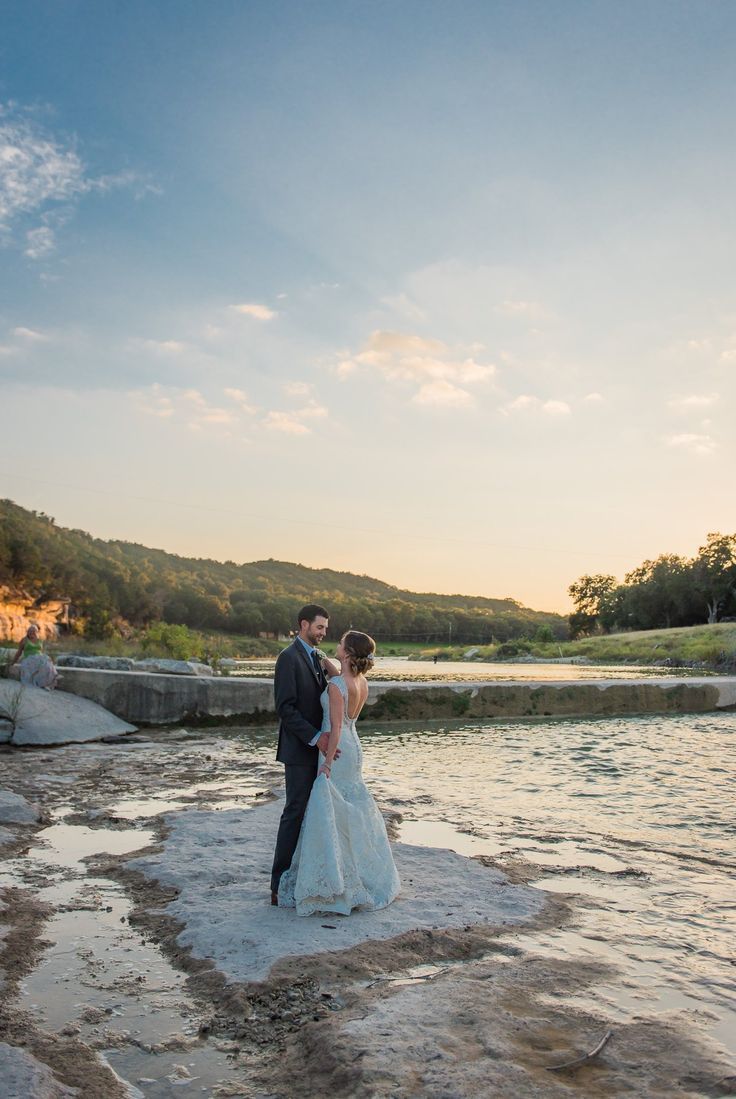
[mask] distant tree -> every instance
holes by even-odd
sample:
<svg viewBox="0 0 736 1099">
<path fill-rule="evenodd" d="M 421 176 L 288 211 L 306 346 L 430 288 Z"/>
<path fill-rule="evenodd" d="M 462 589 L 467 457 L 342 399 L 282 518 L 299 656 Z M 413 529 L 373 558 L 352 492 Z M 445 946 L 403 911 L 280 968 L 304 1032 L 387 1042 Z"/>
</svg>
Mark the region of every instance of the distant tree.
<svg viewBox="0 0 736 1099">
<path fill-rule="evenodd" d="M 668 628 L 687 624 L 690 613 L 691 588 L 690 563 L 678 555 L 664 554 L 652 561 L 648 560 L 625 576 L 625 582 L 630 588 L 627 604 L 631 609 L 628 613 L 639 628 Z"/>
<path fill-rule="evenodd" d="M 610 599 L 617 586 L 616 578 L 610 575 L 596 574 L 583 576 L 569 586 L 568 592 L 575 606 L 575 611 L 569 617 L 570 634 L 573 638 L 592 634 L 599 628 L 601 615 L 605 607 L 606 601 Z"/>
<path fill-rule="evenodd" d="M 708 534 L 706 544 L 700 548 L 692 566 L 692 576 L 697 594 L 707 612 L 707 623 L 715 623 L 736 597 L 736 535 L 724 535 L 714 532 Z"/>
</svg>

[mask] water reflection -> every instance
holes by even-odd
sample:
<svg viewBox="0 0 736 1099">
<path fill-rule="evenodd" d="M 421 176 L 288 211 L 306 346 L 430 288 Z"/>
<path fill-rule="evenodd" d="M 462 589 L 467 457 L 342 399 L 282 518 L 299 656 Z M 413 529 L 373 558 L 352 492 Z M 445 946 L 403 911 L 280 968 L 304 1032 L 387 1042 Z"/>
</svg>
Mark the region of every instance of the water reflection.
<svg viewBox="0 0 736 1099">
<path fill-rule="evenodd" d="M 732 953 L 736 924 L 733 885 L 736 776 L 736 714 L 712 715 L 650 716 L 596 720 L 397 727 L 392 737 L 385 729 L 361 729 L 368 778 L 379 798 L 405 816 L 400 837 L 408 842 L 450 847 L 464 854 L 492 854 L 500 865 L 533 864 L 533 883 L 554 892 L 584 894 L 592 903 L 578 909 L 574 927 L 519 936 L 522 948 L 559 957 L 583 955 L 616 965 L 622 977 L 594 990 L 614 1019 L 635 1013 L 695 1009 L 712 1019 L 711 1034 L 736 1052 L 736 1021 Z M 596 1006 L 582 995 L 578 1003 L 589 1010 Z"/>
<path fill-rule="evenodd" d="M 647 677 L 674 677 L 711 675 L 701 670 L 672 669 L 642 665 L 592 665 L 565 663 L 499 663 L 475 661 L 439 661 L 436 665 L 428 661 L 415 661 L 391 657 L 378 657 L 370 679 L 381 681 L 524 681 L 582 681 L 594 679 L 627 679 Z M 228 675 L 253 678 L 272 677 L 275 663 L 273 659 L 235 661 Z"/>
</svg>

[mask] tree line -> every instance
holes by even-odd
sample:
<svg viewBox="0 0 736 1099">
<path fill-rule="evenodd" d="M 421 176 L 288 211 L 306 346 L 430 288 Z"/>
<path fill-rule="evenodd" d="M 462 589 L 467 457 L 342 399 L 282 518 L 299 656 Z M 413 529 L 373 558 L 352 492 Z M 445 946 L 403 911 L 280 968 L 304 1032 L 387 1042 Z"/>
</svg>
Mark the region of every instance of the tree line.
<svg viewBox="0 0 736 1099">
<path fill-rule="evenodd" d="M 736 534 L 728 535 L 712 532 L 692 559 L 668 553 L 644 562 L 625 576 L 622 584 L 614 576 L 601 574 L 581 576 L 568 589 L 576 609 L 569 619 L 571 638 L 601 633 L 678 627 L 717 622 L 736 616 Z"/>
<path fill-rule="evenodd" d="M 531 610 L 515 600 L 404 591 L 371 577 L 273 560 L 242 564 L 184 557 L 128 542 L 98 540 L 83 531 L 60 528 L 50 516 L 25 509 L 6 499 L 0 502 L 0 584 L 28 591 L 39 603 L 45 599 L 67 597 L 71 602 L 75 630 L 97 638 L 159 622 L 185 625 L 193 629 L 222 631 L 253 637 L 260 635 L 284 636 L 295 627 L 297 611 L 305 602 L 324 602 L 330 613 L 330 632 L 333 638 L 352 626 L 366 630 L 381 641 L 409 641 L 421 643 L 486 644 L 533 636 L 543 627 L 560 640 L 568 634 L 564 616 Z"/>
</svg>

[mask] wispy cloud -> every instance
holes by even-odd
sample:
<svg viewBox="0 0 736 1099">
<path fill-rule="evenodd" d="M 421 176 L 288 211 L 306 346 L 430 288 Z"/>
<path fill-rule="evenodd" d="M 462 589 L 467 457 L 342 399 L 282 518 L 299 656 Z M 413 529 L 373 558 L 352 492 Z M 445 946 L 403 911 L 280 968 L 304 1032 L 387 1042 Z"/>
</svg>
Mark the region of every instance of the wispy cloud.
<svg viewBox="0 0 736 1099">
<path fill-rule="evenodd" d="M 41 125 L 33 113 L 11 102 L 0 105 L 0 235 L 7 243 L 11 241 L 16 227 L 31 218 L 38 223 L 23 229 L 24 253 L 31 260 L 45 259 L 54 249 L 56 242 L 54 230 L 49 223 L 59 210 L 68 210 L 83 196 L 93 191 L 107 192 L 115 188 L 134 187 L 139 195 L 157 189 L 132 171 L 95 177 L 91 174 L 78 151 L 76 139 L 49 134 Z"/>
<path fill-rule="evenodd" d="M 311 434 L 310 422 L 327 417 L 329 410 L 312 398 L 305 405 L 293 410 L 274 409 L 262 414 L 247 392 L 239 388 L 228 387 L 221 391 L 225 400 L 222 404 L 198 389 L 164 385 L 158 382 L 144 388 L 130 391 L 127 396 L 141 413 L 199 432 L 216 428 L 225 438 L 246 433 L 250 436 L 261 430 L 297 435 Z"/>
<path fill-rule="evenodd" d="M 571 406 L 566 401 L 555 399 L 549 399 L 545 401 L 534 395 L 522 394 L 500 407 L 499 411 L 505 416 L 521 413 L 540 413 L 553 418 L 568 417 L 572 412 Z"/>
<path fill-rule="evenodd" d="M 414 301 L 405 293 L 402 292 L 396 295 L 385 297 L 381 299 L 381 304 L 386 306 L 399 316 L 412 323 L 421 323 L 427 320 L 427 314 L 425 310 Z"/>
<path fill-rule="evenodd" d="M 506 317 L 523 319 L 534 322 L 541 320 L 549 316 L 549 311 L 540 303 L 535 301 L 516 299 L 506 299 L 495 305 L 495 312 Z"/>
<path fill-rule="evenodd" d="M 328 414 L 328 409 L 324 406 L 313 400 L 293 414 L 302 419 L 326 418 Z"/>
<path fill-rule="evenodd" d="M 13 336 L 24 341 L 31 343 L 41 343 L 48 342 L 50 337 L 40 331 L 21 326 L 13 329 Z"/>
<path fill-rule="evenodd" d="M 33 260 L 41 259 L 47 256 L 53 252 L 56 246 L 56 238 L 54 230 L 47 226 L 43 226 L 30 230 L 26 233 L 26 246 L 23 253 L 29 258 Z"/>
<path fill-rule="evenodd" d="M 283 383 L 282 387 L 285 393 L 290 396 L 303 398 L 311 395 L 314 388 L 312 384 L 301 381 L 290 381 Z"/>
<path fill-rule="evenodd" d="M 237 388 L 224 388 L 224 394 L 237 405 L 241 412 L 248 414 L 254 414 L 257 410 L 250 400 L 246 392 Z"/>
<path fill-rule="evenodd" d="M 277 312 L 265 305 L 260 303 L 244 303 L 231 305 L 231 309 L 242 315 L 246 315 L 261 321 L 269 321 L 278 316 Z"/>
<path fill-rule="evenodd" d="M 719 399 L 719 395 L 715 393 L 708 394 L 694 394 L 673 398 L 668 401 L 668 406 L 678 412 L 683 412 L 698 411 L 712 406 L 717 403 Z"/>
<path fill-rule="evenodd" d="M 297 415 L 288 412 L 278 411 L 270 411 L 264 421 L 265 428 L 269 430 L 282 432 L 287 434 L 302 435 L 309 434 L 311 429 L 299 419 Z"/>
<path fill-rule="evenodd" d="M 686 345 L 688 350 L 700 353 L 712 351 L 712 340 L 704 336 L 704 338 L 693 338 L 688 340 Z"/>
<path fill-rule="evenodd" d="M 368 371 L 390 383 L 403 383 L 413 387 L 412 402 L 421 405 L 443 405 L 447 407 L 468 407 L 474 403 L 475 397 L 468 388 L 488 382 L 495 372 L 494 364 L 478 362 L 472 355 L 463 357 L 463 352 L 452 348 L 443 341 L 400 332 L 377 330 L 372 333 L 363 349 L 356 354 L 342 357 L 337 366 L 337 375 L 343 378 L 360 371 Z"/>
<path fill-rule="evenodd" d="M 679 449 L 683 449 L 693 454 L 700 456 L 711 456 L 717 449 L 717 443 L 710 435 L 693 433 L 683 433 L 670 436 L 665 439 L 668 446 Z"/>
<path fill-rule="evenodd" d="M 422 385 L 412 399 L 413 403 L 426 406 L 451 409 L 460 408 L 466 408 L 473 405 L 475 400 L 473 394 L 445 379 L 438 379 Z"/>
<path fill-rule="evenodd" d="M 130 391 L 128 396 L 142 413 L 161 419 L 181 423 L 192 429 L 199 430 L 206 426 L 229 426 L 237 424 L 238 414 L 235 410 L 212 405 L 199 390 L 163 386 L 159 383 L 155 383 L 143 389 Z"/>
<path fill-rule="evenodd" d="M 0 224 L 7 228 L 21 214 L 37 211 L 50 202 L 66 201 L 87 191 L 90 185 L 82 161 L 74 148 L 62 144 L 45 135 L 31 118 L 22 116 L 13 103 L 0 107 Z"/>
<path fill-rule="evenodd" d="M 327 418 L 328 410 L 324 405 L 320 404 L 314 395 L 314 385 L 306 382 L 294 380 L 282 383 L 281 389 L 290 397 L 307 401 L 300 408 L 281 410 L 276 409 L 269 411 L 260 423 L 266 430 L 282 432 L 286 434 L 303 435 L 311 433 L 312 429 L 309 422 L 316 419 Z"/>
<path fill-rule="evenodd" d="M 152 339 L 144 339 L 139 341 L 135 341 L 137 345 L 149 351 L 158 356 L 178 356 L 183 354 L 189 349 L 189 345 L 183 341 L 171 339 L 160 340 Z"/>
</svg>

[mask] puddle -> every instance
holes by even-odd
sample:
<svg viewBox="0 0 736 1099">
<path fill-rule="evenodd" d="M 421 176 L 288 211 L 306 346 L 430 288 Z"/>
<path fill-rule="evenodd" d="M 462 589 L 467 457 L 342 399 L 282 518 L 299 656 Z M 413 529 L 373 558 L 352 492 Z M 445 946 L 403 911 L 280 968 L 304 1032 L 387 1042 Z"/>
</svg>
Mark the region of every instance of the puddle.
<svg viewBox="0 0 736 1099">
<path fill-rule="evenodd" d="M 234 1062 L 235 1047 L 226 1041 L 199 1038 L 200 1025 L 211 1017 L 212 1008 L 196 1002 L 187 988 L 186 976 L 172 967 L 152 942 L 129 924 L 131 905 L 119 883 L 88 875 L 82 860 L 91 854 L 126 854 L 150 844 L 154 833 L 144 829 L 113 830 L 58 823 L 39 832 L 25 859 L 8 860 L 0 876 L 0 886 L 28 887 L 32 882 L 40 899 L 53 904 L 57 911 L 43 927 L 43 937 L 49 944 L 35 970 L 22 982 L 16 1006 L 31 1013 L 45 1030 L 79 1038 L 98 1052 L 114 1071 L 146 1099 L 167 1099 L 189 1086 L 189 1093 L 216 1095 L 220 1087 L 229 1086 L 234 1094 L 243 1094 L 243 1072 Z M 40 888 L 36 879 L 39 871 L 45 876 Z"/>
<path fill-rule="evenodd" d="M 190 783 L 184 791 L 180 786 L 168 796 L 124 798 L 110 803 L 107 810 L 111 816 L 127 820 L 138 820 L 165 813 L 196 807 L 211 809 L 242 809 L 244 804 L 267 793 L 268 785 L 260 774 L 252 775 L 243 774 L 234 777 Z"/>
<path fill-rule="evenodd" d="M 134 820 L 156 816 L 169 812 L 192 807 L 189 803 L 180 799 L 177 794 L 169 798 L 164 797 L 134 798 L 123 799 L 111 805 L 109 809 L 110 816 L 126 820 Z"/>
<path fill-rule="evenodd" d="M 464 833 L 446 822 L 427 819 L 401 821 L 399 837 L 400 841 L 410 845 L 435 847 L 452 850 L 461 855 L 469 856 L 482 854 L 497 855 L 503 848 L 495 841 Z"/>
</svg>

